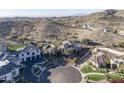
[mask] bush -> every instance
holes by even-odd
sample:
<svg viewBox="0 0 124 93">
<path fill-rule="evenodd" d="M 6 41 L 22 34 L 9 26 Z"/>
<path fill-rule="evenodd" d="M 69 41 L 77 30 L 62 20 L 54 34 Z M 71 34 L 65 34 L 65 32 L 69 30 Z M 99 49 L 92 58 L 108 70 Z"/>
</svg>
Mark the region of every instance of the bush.
<svg viewBox="0 0 124 93">
<path fill-rule="evenodd" d="M 91 39 L 83 39 L 81 42 L 81 44 L 88 44 L 90 40 Z"/>
<path fill-rule="evenodd" d="M 106 73 L 106 70 L 101 68 L 97 69 L 95 69 L 95 71 L 91 65 L 86 65 L 80 70 L 84 73 L 88 73 L 92 72 L 101 73 Z"/>
<path fill-rule="evenodd" d="M 116 44 L 112 44 L 113 47 L 118 47 L 119 45 L 115 43 Z"/>
<path fill-rule="evenodd" d="M 119 45 L 119 47 L 124 48 L 124 42 L 120 42 Z"/>
<path fill-rule="evenodd" d="M 80 70 L 84 73 L 86 73 L 95 72 L 95 71 L 92 66 L 88 65 L 86 65 Z"/>
<path fill-rule="evenodd" d="M 72 38 L 77 38 L 77 36 L 72 36 Z"/>
<path fill-rule="evenodd" d="M 122 80 L 124 77 L 124 75 L 120 73 L 116 73 L 112 74 L 109 74 L 110 81 L 111 80 Z"/>
<path fill-rule="evenodd" d="M 69 55 L 74 53 L 74 50 L 71 48 L 67 48 L 69 49 L 64 49 L 64 53 L 65 55 Z"/>
<path fill-rule="evenodd" d="M 76 63 L 77 59 L 78 58 L 74 58 L 70 59 L 67 59 L 67 63 L 68 62 L 72 64 Z"/>
<path fill-rule="evenodd" d="M 117 34 L 119 32 L 116 30 L 114 30 L 114 33 Z"/>
<path fill-rule="evenodd" d="M 26 45 L 12 45 L 8 47 L 8 49 L 10 52 L 14 52 L 18 49 L 21 48 L 26 47 Z"/>
</svg>

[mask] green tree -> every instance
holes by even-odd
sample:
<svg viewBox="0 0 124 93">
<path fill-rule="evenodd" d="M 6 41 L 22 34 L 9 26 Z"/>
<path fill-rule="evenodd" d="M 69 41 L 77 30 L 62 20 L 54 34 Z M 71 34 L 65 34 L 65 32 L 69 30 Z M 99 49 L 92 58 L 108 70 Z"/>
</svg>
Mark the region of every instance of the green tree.
<svg viewBox="0 0 124 93">
<path fill-rule="evenodd" d="M 71 48 L 67 48 L 69 49 L 64 49 L 64 53 L 65 55 L 69 55 L 74 53 L 74 50 Z"/>
<path fill-rule="evenodd" d="M 86 38 L 80 41 L 82 42 L 80 43 L 85 44 L 89 44 L 87 43 L 91 40 Z"/>
</svg>

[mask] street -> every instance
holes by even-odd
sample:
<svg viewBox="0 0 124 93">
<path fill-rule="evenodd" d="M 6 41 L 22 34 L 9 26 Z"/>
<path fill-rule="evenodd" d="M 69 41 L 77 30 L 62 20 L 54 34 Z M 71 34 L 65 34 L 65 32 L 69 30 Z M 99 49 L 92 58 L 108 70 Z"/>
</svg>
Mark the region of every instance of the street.
<svg viewBox="0 0 124 93">
<path fill-rule="evenodd" d="M 37 77 L 33 75 L 32 70 L 32 66 L 36 63 L 43 62 L 45 60 L 41 58 L 40 59 L 32 60 L 25 62 L 24 63 L 25 66 L 24 71 L 24 78 L 27 80 L 32 82 L 33 83 L 38 83 L 38 78 Z"/>
</svg>

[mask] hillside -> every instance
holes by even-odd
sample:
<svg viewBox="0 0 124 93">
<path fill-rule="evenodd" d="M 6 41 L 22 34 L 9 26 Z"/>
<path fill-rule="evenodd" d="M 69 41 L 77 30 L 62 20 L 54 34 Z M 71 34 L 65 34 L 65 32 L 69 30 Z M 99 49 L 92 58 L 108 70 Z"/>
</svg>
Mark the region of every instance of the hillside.
<svg viewBox="0 0 124 93">
<path fill-rule="evenodd" d="M 80 40 L 80 41 L 85 38 L 91 39 L 102 43 L 106 46 L 112 47 L 113 44 L 116 43 L 123 41 L 124 37 L 124 36 L 119 34 L 120 32 L 123 33 L 124 29 L 124 11 L 122 10 L 106 10 L 102 12 L 93 13 L 89 15 L 83 16 L 76 16 L 62 17 L 42 18 L 31 18 L 25 17 L 5 18 L 0 18 L 0 38 L 1 42 L 5 42 L 11 44 L 25 43 L 23 44 L 31 43 L 35 43 L 39 46 L 40 46 L 45 42 L 51 42 L 55 44 L 55 45 L 59 45 L 63 40 L 72 39 L 76 40 Z M 87 24 L 92 26 L 93 29 L 91 30 L 82 28 L 82 26 L 87 25 Z"/>
</svg>

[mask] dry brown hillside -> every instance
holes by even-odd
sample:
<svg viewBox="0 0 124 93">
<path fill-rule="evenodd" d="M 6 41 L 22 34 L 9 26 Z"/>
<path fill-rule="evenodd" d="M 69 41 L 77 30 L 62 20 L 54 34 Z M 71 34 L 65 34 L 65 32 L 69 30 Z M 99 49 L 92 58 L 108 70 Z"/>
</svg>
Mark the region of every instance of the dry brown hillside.
<svg viewBox="0 0 124 93">
<path fill-rule="evenodd" d="M 124 40 L 124 36 L 119 34 L 121 31 L 123 34 L 124 28 L 124 11 L 122 10 L 114 10 L 110 9 L 112 10 L 108 10 L 101 12 L 99 12 L 91 14 L 84 16 L 77 16 L 61 17 L 43 18 L 31 18 L 25 17 L 7 18 L 0 18 L 0 40 L 4 42 L 12 44 L 13 43 L 35 43 L 38 45 L 42 45 L 43 42 L 51 42 L 55 44 L 55 45 L 59 45 L 63 40 L 71 39 L 80 40 L 87 38 L 93 40 L 103 43 L 103 45 L 111 47 L 115 43 L 121 42 Z M 93 30 L 86 29 L 82 29 L 82 25 L 87 25 L 85 24 L 94 25 Z M 104 29 L 107 29 L 108 32 L 104 32 Z"/>
</svg>

